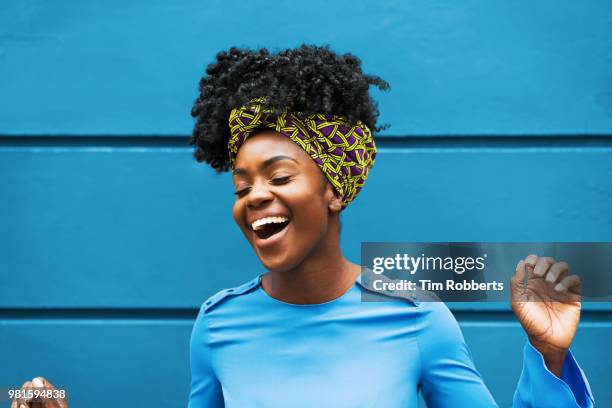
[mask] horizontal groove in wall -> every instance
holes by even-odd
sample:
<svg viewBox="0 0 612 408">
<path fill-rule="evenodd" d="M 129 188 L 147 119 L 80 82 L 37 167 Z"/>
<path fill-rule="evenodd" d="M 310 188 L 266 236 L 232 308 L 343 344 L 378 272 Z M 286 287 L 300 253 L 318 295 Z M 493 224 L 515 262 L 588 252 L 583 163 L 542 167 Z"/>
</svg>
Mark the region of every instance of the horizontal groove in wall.
<svg viewBox="0 0 612 408">
<path fill-rule="evenodd" d="M 568 148 L 576 147 L 581 148 L 587 147 L 600 148 L 612 147 L 612 134 L 600 135 L 525 135 L 519 136 L 497 135 L 490 135 L 476 136 L 472 135 L 456 136 L 404 136 L 400 137 L 380 136 L 376 138 L 378 148 L 407 148 L 411 149 L 430 148 Z M 35 148 L 55 148 L 59 147 L 68 148 L 193 148 L 189 144 L 189 137 L 185 136 L 41 136 L 0 136 L 0 147 Z"/>
<path fill-rule="evenodd" d="M 176 320 L 195 319 L 199 310 L 195 308 L 56 308 L 52 309 L 34 308 L 0 308 L 0 320 L 34 320 L 38 319 L 47 320 L 88 319 L 136 320 L 157 320 L 161 319 Z"/>
<path fill-rule="evenodd" d="M 481 311 L 471 310 L 469 311 L 452 311 L 453 314 L 459 322 L 471 323 L 474 322 L 519 322 L 512 311 Z M 612 311 L 598 311 L 594 310 L 586 311 L 582 310 L 581 313 L 581 323 L 600 323 L 604 322 L 608 323 L 612 323 Z"/>
<path fill-rule="evenodd" d="M 0 312 L 0 321 L 23 320 L 35 321 L 40 320 L 135 320 L 194 320 L 200 310 L 196 308 L 95 308 L 78 308 L 52 309 L 32 308 L 24 309 L 2 308 Z M 511 310 L 458 310 L 452 312 L 459 322 L 518 322 Z M 612 322 L 612 310 L 583 310 L 581 314 L 581 322 Z"/>
</svg>

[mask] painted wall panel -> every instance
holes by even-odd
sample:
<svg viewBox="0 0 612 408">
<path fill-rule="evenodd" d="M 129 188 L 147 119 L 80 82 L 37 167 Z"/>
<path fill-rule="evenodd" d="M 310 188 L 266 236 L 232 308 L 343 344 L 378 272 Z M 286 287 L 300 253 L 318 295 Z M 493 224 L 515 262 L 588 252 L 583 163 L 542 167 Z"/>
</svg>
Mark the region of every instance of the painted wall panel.
<svg viewBox="0 0 612 408">
<path fill-rule="evenodd" d="M 0 184 L 4 186 L 0 222 L 0 262 L 4 283 L 0 288 L 0 304 L 4 307 L 195 307 L 216 290 L 241 283 L 264 271 L 231 217 L 233 192 L 229 174 L 219 175 L 191 159 L 189 149 L 167 148 L 4 148 L 0 152 Z M 435 149 L 382 149 L 367 185 L 343 216 L 342 246 L 349 257 L 359 262 L 361 241 L 498 241 L 503 242 L 554 241 L 612 241 L 612 150 L 606 148 L 514 149 Z"/>
<path fill-rule="evenodd" d="M 69 393 L 71 407 L 185 407 L 189 391 L 189 340 L 192 320 L 176 321 L 90 320 L 0 320 L 0 337 L 3 343 L 10 338 L 10 347 L 0 347 L 0 356 L 3 362 L 0 372 L 0 383 L 3 388 L 16 387 L 37 375 L 44 376 L 57 386 L 62 387 Z M 9 407 L 0 403 L 0 407 Z"/>
<path fill-rule="evenodd" d="M 612 46 L 609 40 L 612 28 L 612 3 L 605 0 L 578 2 L 573 0 L 528 2 L 430 1 L 309 1 L 271 2 L 264 0 L 241 2 L 238 11 L 221 0 L 143 1 L 36 1 L 5 0 L 0 8 L 0 134 L 183 135 L 191 131 L 190 105 L 196 97 L 199 77 L 218 51 L 234 45 L 278 49 L 296 46 L 303 42 L 320 44 L 328 43 L 339 52 L 351 52 L 362 58 L 366 72 L 377 74 L 390 81 L 392 92 L 379 96 L 383 123 L 391 123 L 390 135 L 547 134 L 609 134 L 612 130 Z"/>
</svg>

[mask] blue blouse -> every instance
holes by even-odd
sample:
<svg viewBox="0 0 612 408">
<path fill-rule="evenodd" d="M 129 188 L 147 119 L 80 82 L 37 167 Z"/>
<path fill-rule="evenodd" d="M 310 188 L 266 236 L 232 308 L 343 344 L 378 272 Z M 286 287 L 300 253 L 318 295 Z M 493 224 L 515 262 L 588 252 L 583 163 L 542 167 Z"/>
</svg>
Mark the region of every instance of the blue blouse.
<svg viewBox="0 0 612 408">
<path fill-rule="evenodd" d="M 340 297 L 326 303 L 302 305 L 291 304 L 272 298 L 262 288 L 260 275 L 243 285 L 218 292 L 202 305 L 192 331 L 190 355 L 192 376 L 189 408 L 231 407 L 245 408 L 254 407 L 323 407 L 346 408 L 365 407 L 417 407 L 419 390 L 430 407 L 496 407 L 496 403 L 475 367 L 456 320 L 443 302 L 420 302 L 415 299 L 385 302 L 361 302 L 361 294 L 366 288 L 359 277 L 351 288 Z M 569 351 L 564 364 L 561 380 L 546 368 L 542 355 L 527 342 L 524 348 L 524 365 L 514 397 L 513 407 L 593 407 L 593 398 L 586 377 Z"/>
</svg>

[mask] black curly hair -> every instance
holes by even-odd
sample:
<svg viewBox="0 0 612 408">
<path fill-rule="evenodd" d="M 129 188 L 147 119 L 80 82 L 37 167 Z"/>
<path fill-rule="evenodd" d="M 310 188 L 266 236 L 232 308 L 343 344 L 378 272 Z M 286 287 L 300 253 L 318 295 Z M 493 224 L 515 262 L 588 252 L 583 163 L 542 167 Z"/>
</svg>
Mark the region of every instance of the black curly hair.
<svg viewBox="0 0 612 408">
<path fill-rule="evenodd" d="M 375 133 L 389 127 L 376 125 L 379 113 L 377 104 L 368 93 L 370 84 L 382 90 L 389 90 L 389 84 L 379 76 L 367 75 L 362 72 L 360 59 L 349 53 L 340 55 L 330 50 L 329 45 L 320 46 L 303 44 L 297 48 L 281 51 L 275 54 L 271 53 L 265 48 L 251 50 L 234 47 L 216 54 L 216 61 L 206 68 L 206 74 L 199 82 L 200 93 L 191 110 L 191 115 L 197 119 L 189 143 L 196 146 L 194 156 L 197 161 L 209 163 L 217 172 L 228 171 L 230 166 L 227 144 L 230 136 L 228 120 L 231 109 L 243 105 L 255 97 L 268 96 L 266 107 L 278 115 L 286 109 L 308 115 L 319 113 L 344 116 L 350 124 L 360 120 Z"/>
</svg>

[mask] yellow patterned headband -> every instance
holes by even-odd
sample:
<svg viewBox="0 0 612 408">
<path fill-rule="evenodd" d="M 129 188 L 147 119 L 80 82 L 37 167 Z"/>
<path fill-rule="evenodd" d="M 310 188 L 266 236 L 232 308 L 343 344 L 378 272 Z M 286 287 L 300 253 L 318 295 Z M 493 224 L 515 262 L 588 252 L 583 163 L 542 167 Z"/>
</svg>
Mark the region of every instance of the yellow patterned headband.
<svg viewBox="0 0 612 408">
<path fill-rule="evenodd" d="M 288 137 L 310 155 L 342 198 L 342 210 L 357 196 L 365 182 L 376 157 L 376 146 L 370 130 L 363 122 L 357 121 L 356 125 L 350 126 L 342 116 L 332 115 L 316 114 L 301 118 L 295 113 L 286 111 L 276 116 L 269 110 L 264 108 L 262 104 L 266 102 L 266 97 L 254 98 L 245 105 L 232 110 L 229 117 L 230 137 L 228 145 L 231 167 L 235 169 L 235 161 L 238 150 L 252 132 L 262 125 L 270 128 Z"/>
</svg>

